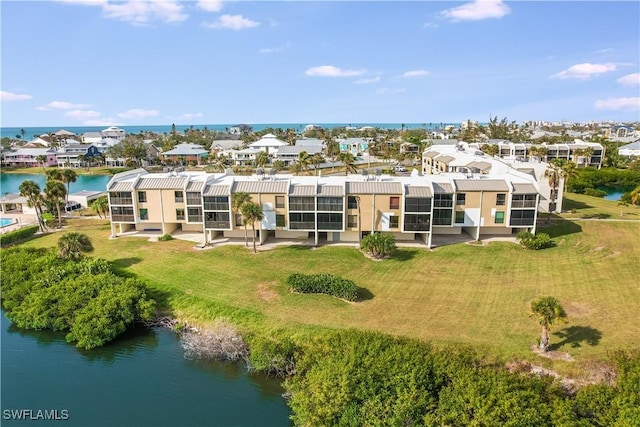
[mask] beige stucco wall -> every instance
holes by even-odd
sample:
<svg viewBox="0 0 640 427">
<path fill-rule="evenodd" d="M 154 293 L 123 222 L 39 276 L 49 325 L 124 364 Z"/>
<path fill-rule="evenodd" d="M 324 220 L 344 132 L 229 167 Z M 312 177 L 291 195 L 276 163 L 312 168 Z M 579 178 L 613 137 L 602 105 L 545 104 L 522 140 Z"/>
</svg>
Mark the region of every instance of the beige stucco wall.
<svg viewBox="0 0 640 427">
<path fill-rule="evenodd" d="M 296 239 L 306 239 L 309 237 L 309 233 L 307 231 L 289 230 L 275 230 L 275 237 L 277 238 Z"/>
<path fill-rule="evenodd" d="M 445 227 L 433 226 L 433 233 L 434 235 L 439 234 L 461 234 L 462 232 L 462 227 Z"/>
<path fill-rule="evenodd" d="M 497 226 L 489 227 L 481 227 L 480 230 L 480 234 L 483 235 L 510 235 L 512 234 L 511 229 L 511 227 L 506 227 L 498 225 Z"/>
</svg>

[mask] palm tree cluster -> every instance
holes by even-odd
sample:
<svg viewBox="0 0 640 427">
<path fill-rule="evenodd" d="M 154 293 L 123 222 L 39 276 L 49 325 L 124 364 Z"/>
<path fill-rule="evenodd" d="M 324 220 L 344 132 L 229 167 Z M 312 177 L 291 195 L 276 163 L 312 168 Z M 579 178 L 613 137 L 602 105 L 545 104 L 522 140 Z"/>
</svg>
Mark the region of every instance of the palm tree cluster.
<svg viewBox="0 0 640 427">
<path fill-rule="evenodd" d="M 253 253 L 257 252 L 255 239 L 256 235 L 255 230 L 256 232 L 255 226 L 256 222 L 262 221 L 264 217 L 264 213 L 260 205 L 252 201 L 251 195 L 245 192 L 238 192 L 233 195 L 232 203 L 232 207 L 235 213 L 241 215 L 243 224 L 245 231 L 245 247 L 248 247 L 248 225 L 251 224 L 253 232 L 252 236 L 253 244 Z"/>
<path fill-rule="evenodd" d="M 532 301 L 530 305 L 530 312 L 529 316 L 537 319 L 542 328 L 541 336 L 538 348 L 545 353 L 549 348 L 549 332 L 552 326 L 557 323 L 564 322 L 566 319 L 566 313 L 560 303 L 556 298 L 549 296 L 545 296 Z"/>
</svg>

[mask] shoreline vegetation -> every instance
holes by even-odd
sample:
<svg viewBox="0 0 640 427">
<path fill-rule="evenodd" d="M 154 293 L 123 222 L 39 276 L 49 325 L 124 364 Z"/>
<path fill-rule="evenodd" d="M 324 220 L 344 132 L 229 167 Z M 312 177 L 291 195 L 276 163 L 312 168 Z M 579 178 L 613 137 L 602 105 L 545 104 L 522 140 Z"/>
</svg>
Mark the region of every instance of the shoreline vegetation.
<svg viewBox="0 0 640 427">
<path fill-rule="evenodd" d="M 132 169 L 133 168 L 119 167 L 93 167 L 89 168 L 73 168 L 77 175 L 102 175 L 109 176 Z M 0 171 L 3 174 L 25 174 L 46 175 L 46 170 L 55 169 L 59 169 L 56 167 L 47 167 L 43 169 L 42 167 L 25 167 L 21 168 L 3 167 Z"/>
<path fill-rule="evenodd" d="M 221 246 L 209 251 L 194 251 L 193 243 L 177 240 L 159 243 L 133 237 L 108 240 L 109 222 L 84 219 L 67 219 L 66 229 L 84 232 L 92 238 L 95 256 L 108 260 L 116 271 L 147 283 L 150 296 L 175 330 L 194 328 L 207 338 L 190 342 L 193 357 L 211 357 L 210 344 L 226 342 L 215 337 L 221 324 L 233 330 L 224 332 L 230 344 L 247 344 L 232 349 L 255 370 L 286 378 L 284 385 L 296 425 L 383 424 L 405 423 L 446 424 L 466 419 L 509 422 L 536 420 L 535 425 L 624 425 L 640 419 L 640 411 L 630 403 L 640 390 L 640 353 L 634 338 L 639 335 L 638 325 L 629 322 L 639 311 L 635 255 L 640 254 L 640 225 L 636 222 L 572 221 L 559 218 L 542 228 L 558 245 L 543 251 L 526 251 L 511 243 L 497 242 L 484 246 L 457 244 L 430 251 L 400 247 L 388 259 L 375 263 L 353 248 L 321 247 L 316 250 L 293 246 L 262 252 L 257 258 L 242 247 Z M 369 299 L 352 304 L 324 295 L 291 293 L 285 279 L 292 272 L 326 273 L 327 268 L 371 291 Z M 536 295 L 554 293 L 567 309 L 569 323 L 551 331 L 551 354 L 568 354 L 574 359 L 541 357 L 530 351 L 539 327 L 527 317 L 527 305 Z M 55 235 L 40 235 L 20 245 L 28 247 L 54 247 Z M 595 198 L 578 196 L 585 205 Z"/>
</svg>

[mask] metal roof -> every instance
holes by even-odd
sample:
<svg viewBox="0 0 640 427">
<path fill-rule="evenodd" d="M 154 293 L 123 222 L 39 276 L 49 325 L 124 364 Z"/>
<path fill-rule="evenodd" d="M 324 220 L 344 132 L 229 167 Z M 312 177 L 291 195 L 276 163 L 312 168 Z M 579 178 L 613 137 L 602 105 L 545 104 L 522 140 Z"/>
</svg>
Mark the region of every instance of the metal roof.
<svg viewBox="0 0 640 427">
<path fill-rule="evenodd" d="M 456 187 L 458 191 L 503 191 L 508 192 L 509 188 L 507 184 L 504 180 L 492 179 L 468 179 L 464 180 L 454 180 Z"/>
<path fill-rule="evenodd" d="M 316 185 L 300 185 L 292 184 L 289 189 L 289 195 L 294 196 L 316 196 Z"/>
<path fill-rule="evenodd" d="M 111 183 L 111 184 L 108 189 L 110 191 L 116 192 L 125 191 L 132 191 L 133 189 L 133 182 L 129 181 L 118 181 Z"/>
<path fill-rule="evenodd" d="M 396 194 L 400 195 L 403 193 L 402 184 L 398 182 L 370 181 L 356 181 L 354 182 L 346 182 L 345 187 L 345 192 L 348 194 Z"/>
<path fill-rule="evenodd" d="M 250 181 L 246 181 L 235 181 L 232 190 L 233 193 L 240 192 L 246 192 L 250 194 L 263 193 L 279 193 L 286 194 L 288 191 L 288 180 L 272 180 Z"/>
<path fill-rule="evenodd" d="M 433 186 L 434 192 L 437 193 L 451 194 L 454 193 L 452 185 L 449 183 L 435 183 L 434 181 Z"/>
<path fill-rule="evenodd" d="M 465 166 L 472 168 L 476 168 L 482 171 L 484 171 L 488 169 L 491 169 L 491 164 L 487 162 L 479 161 L 473 161 L 469 163 Z"/>
<path fill-rule="evenodd" d="M 447 164 L 453 160 L 455 159 L 455 157 L 446 155 L 444 155 L 442 156 L 437 158 L 436 160 L 443 163 Z"/>
<path fill-rule="evenodd" d="M 405 196 L 412 198 L 432 198 L 432 193 L 430 188 L 425 186 L 405 185 Z"/>
<path fill-rule="evenodd" d="M 162 189 L 182 189 L 184 188 L 188 178 L 184 177 L 155 178 L 146 178 L 142 177 L 138 182 L 135 188 L 141 190 Z"/>
<path fill-rule="evenodd" d="M 439 155 L 440 155 L 440 153 L 436 151 L 428 151 L 423 154 L 427 157 L 433 158 Z"/>
<path fill-rule="evenodd" d="M 538 192 L 533 184 L 525 183 L 513 183 L 513 187 L 514 189 L 513 193 L 516 194 L 537 194 Z"/>
<path fill-rule="evenodd" d="M 192 181 L 187 184 L 186 191 L 193 192 L 200 192 L 204 186 L 204 182 L 200 181 Z"/>
<path fill-rule="evenodd" d="M 230 186 L 226 185 L 209 185 L 204 188 L 203 196 L 226 196 L 230 195 Z"/>
<path fill-rule="evenodd" d="M 318 186 L 318 195 L 325 196 L 344 196 L 345 192 L 344 191 L 344 187 L 339 185 L 334 185 L 322 184 Z"/>
</svg>

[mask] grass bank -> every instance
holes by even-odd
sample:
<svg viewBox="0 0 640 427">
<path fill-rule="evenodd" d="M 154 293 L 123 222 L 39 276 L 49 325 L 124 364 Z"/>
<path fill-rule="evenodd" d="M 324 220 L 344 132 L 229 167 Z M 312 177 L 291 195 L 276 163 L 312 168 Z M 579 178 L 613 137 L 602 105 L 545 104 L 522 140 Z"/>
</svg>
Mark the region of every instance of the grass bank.
<svg viewBox="0 0 640 427">
<path fill-rule="evenodd" d="M 563 202 L 563 210 L 567 212 L 561 214 L 560 216 L 567 219 L 577 219 L 598 217 L 607 219 L 640 220 L 640 206 L 628 206 L 618 205 L 618 202 L 581 194 L 566 193 Z"/>
<path fill-rule="evenodd" d="M 95 255 L 112 261 L 118 266 L 137 275 L 149 284 L 162 304 L 179 317 L 204 325 L 222 316 L 246 330 L 266 332 L 277 329 L 296 334 L 308 334 L 327 328 L 354 328 L 378 331 L 446 344 L 470 344 L 487 355 L 502 360 L 522 357 L 568 373 L 580 366 L 605 359 L 611 350 L 636 348 L 640 329 L 640 288 L 638 284 L 638 260 L 640 256 L 640 222 L 557 221 L 542 229 L 554 238 L 556 247 L 540 251 L 527 251 L 512 243 L 496 242 L 485 246 L 462 244 L 441 247 L 433 251 L 415 248 L 402 248 L 390 259 L 380 262 L 372 261 L 352 247 L 321 247 L 315 250 L 299 246 L 284 247 L 256 254 L 240 246 L 222 246 L 207 250 L 194 250 L 194 243 L 182 241 L 150 242 L 142 238 L 128 237 L 109 240 L 109 227 L 106 221 L 75 219 L 69 221 L 69 228 L 88 234 L 93 240 Z M 541 295 L 553 295 L 561 301 L 569 315 L 569 322 L 556 328 L 552 337 L 553 349 L 569 353 L 578 363 L 542 361 L 528 351 L 539 335 L 539 326 L 527 316 L 529 301 Z M 322 295 L 303 295 L 289 292 L 285 278 L 293 272 L 314 273 L 330 272 L 349 279 L 369 292 L 363 301 L 353 304 Z M 54 233 L 25 243 L 31 246 L 54 246 L 60 234 Z"/>
</svg>

